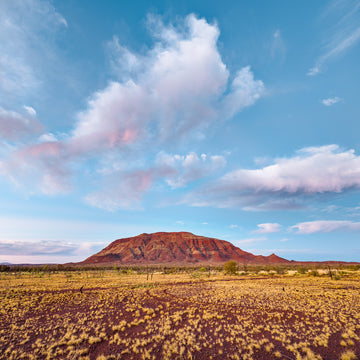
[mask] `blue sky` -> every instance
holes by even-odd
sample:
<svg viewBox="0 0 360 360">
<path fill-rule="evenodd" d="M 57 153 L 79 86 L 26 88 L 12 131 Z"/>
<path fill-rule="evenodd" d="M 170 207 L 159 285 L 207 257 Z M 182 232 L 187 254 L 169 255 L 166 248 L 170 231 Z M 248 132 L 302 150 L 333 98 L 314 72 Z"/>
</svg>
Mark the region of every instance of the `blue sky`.
<svg viewBox="0 0 360 360">
<path fill-rule="evenodd" d="M 299 1 L 229 1 L 221 4 L 216 1 L 159 1 L 155 2 L 86 1 L 4 0 L 0 5 L 0 262 L 23 263 L 65 262 L 82 260 L 117 238 L 159 231 L 186 231 L 227 240 L 247 251 L 265 255 L 273 253 L 288 259 L 360 261 L 360 125 L 359 118 L 360 6 L 357 1 L 346 0 L 309 2 Z"/>
</svg>

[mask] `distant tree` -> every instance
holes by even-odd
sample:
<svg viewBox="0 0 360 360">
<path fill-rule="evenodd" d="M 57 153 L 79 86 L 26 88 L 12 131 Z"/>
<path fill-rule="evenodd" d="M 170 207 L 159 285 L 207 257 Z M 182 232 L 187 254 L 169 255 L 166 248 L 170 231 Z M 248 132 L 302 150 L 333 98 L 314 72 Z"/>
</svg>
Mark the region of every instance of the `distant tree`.
<svg viewBox="0 0 360 360">
<path fill-rule="evenodd" d="M 238 267 L 236 262 L 232 260 L 230 260 L 224 264 L 224 269 L 225 273 L 231 275 L 235 275 L 237 273 L 237 269 Z"/>
</svg>

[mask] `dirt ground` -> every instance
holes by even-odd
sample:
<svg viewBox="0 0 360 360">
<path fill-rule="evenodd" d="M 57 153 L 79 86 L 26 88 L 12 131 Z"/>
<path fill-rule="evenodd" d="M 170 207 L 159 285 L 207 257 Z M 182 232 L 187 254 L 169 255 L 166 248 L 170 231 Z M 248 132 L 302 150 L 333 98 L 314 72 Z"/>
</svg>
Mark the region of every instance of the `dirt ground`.
<svg viewBox="0 0 360 360">
<path fill-rule="evenodd" d="M 111 271 L 101 272 L 89 272 L 45 274 L 2 274 L 0 278 L 0 359 L 295 359 L 355 359 L 360 356 L 360 278 L 354 277 L 333 280 L 328 277 L 292 276 L 234 276 L 186 274 L 155 274 L 152 279 L 146 275 L 126 275 Z"/>
</svg>

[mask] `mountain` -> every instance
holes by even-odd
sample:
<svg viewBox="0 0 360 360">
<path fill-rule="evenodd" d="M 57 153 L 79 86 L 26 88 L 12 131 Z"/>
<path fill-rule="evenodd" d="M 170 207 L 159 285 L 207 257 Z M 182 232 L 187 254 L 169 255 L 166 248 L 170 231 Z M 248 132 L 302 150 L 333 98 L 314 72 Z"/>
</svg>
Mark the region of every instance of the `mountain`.
<svg viewBox="0 0 360 360">
<path fill-rule="evenodd" d="M 244 251 L 227 241 L 195 235 L 188 232 L 159 232 L 150 234 L 146 233 L 133 237 L 119 239 L 114 241 L 98 253 L 88 258 L 79 264 L 144 264 L 197 263 L 221 263 L 230 260 L 250 264 L 287 264 L 291 262 L 274 254 L 267 256 L 255 255 Z"/>
</svg>

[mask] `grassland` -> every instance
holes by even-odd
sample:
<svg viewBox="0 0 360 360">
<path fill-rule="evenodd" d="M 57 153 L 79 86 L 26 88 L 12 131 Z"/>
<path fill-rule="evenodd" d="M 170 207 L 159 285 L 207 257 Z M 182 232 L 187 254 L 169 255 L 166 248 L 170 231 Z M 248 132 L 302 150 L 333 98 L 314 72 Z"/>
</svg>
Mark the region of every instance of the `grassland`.
<svg viewBox="0 0 360 360">
<path fill-rule="evenodd" d="M 360 354 L 360 276 L 358 272 L 351 272 L 336 280 L 326 276 L 311 276 L 294 272 L 282 275 L 261 274 L 226 276 L 220 272 L 212 273 L 197 271 L 189 273 L 173 274 L 154 273 L 152 277 L 147 274 L 124 274 L 119 270 L 41 273 L 0 273 L 0 359 L 270 359 L 356 359 Z"/>
</svg>

